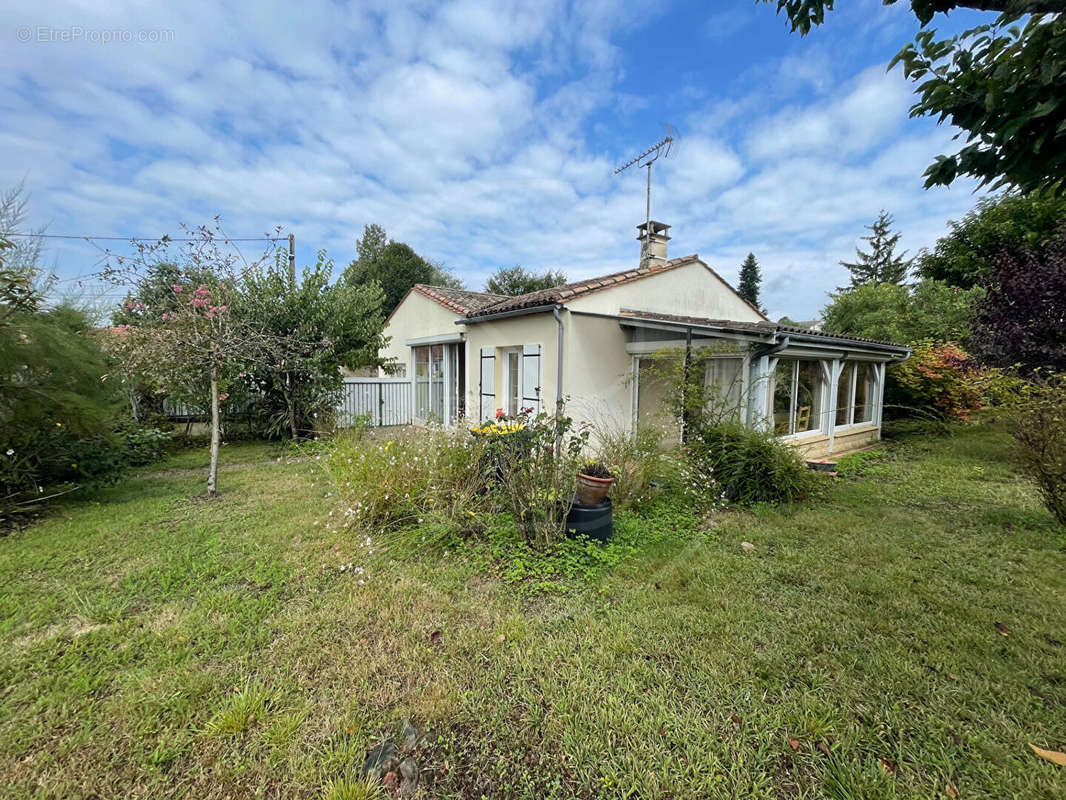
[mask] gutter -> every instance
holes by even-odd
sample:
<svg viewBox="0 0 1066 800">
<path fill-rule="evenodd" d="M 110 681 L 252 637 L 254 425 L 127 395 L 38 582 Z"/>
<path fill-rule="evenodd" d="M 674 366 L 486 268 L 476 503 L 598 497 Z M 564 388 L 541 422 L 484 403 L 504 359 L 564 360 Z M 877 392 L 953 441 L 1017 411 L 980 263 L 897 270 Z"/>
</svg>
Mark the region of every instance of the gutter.
<svg viewBox="0 0 1066 800">
<path fill-rule="evenodd" d="M 563 364 L 564 342 L 564 328 L 560 312 L 562 306 L 557 304 L 552 307 L 553 315 L 557 324 L 557 381 L 556 404 L 556 414 L 559 414 L 562 407 L 563 399 Z"/>
<path fill-rule="evenodd" d="M 910 348 L 896 345 L 886 345 L 843 338 L 822 334 L 808 334 L 789 332 L 786 336 L 795 337 L 799 340 L 815 343 L 832 344 L 844 348 L 849 352 L 863 352 L 884 353 L 888 351 L 895 351 L 904 356 L 903 361 L 910 357 Z"/>
<path fill-rule="evenodd" d="M 521 316 L 538 313 L 544 313 L 556 310 L 562 306 L 555 304 L 543 305 L 495 313 L 482 316 L 469 317 L 463 317 L 455 321 L 455 325 L 467 325 L 507 318 Z"/>
<path fill-rule="evenodd" d="M 772 344 L 770 344 L 754 349 L 750 356 L 753 359 L 760 358 L 778 353 L 787 348 L 790 344 L 790 336 L 785 334 L 784 338 Z"/>
</svg>

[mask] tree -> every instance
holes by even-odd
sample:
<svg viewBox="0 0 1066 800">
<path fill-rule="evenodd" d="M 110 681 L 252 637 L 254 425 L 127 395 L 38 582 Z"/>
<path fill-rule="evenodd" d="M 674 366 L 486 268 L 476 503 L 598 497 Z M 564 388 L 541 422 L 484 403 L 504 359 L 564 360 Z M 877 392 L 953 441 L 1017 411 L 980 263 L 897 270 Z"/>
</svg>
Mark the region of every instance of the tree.
<svg viewBox="0 0 1066 800">
<path fill-rule="evenodd" d="M 174 292 L 172 287 L 176 285 L 189 285 L 198 286 L 202 284 L 212 287 L 218 283 L 219 276 L 210 270 L 201 269 L 189 263 L 179 264 L 167 262 L 149 264 L 144 273 L 133 286 L 127 287 L 130 291 L 119 307 L 111 315 L 113 325 L 164 325 L 161 316 L 164 311 L 178 311 L 188 299 Z M 144 312 L 149 307 L 156 313 L 147 317 Z"/>
<path fill-rule="evenodd" d="M 44 309 L 42 295 L 34 285 L 35 259 L 19 262 L 17 246 L 0 236 L 0 518 L 17 505 L 25 508 L 46 498 L 45 488 L 59 483 L 98 480 L 117 475 L 126 465 L 122 443 L 115 434 L 117 404 L 115 387 L 103 379 L 107 370 L 106 356 L 85 314 L 67 305 Z M 10 254 L 17 256 L 14 264 L 7 259 Z"/>
<path fill-rule="evenodd" d="M 388 238 L 384 229 L 374 222 L 365 226 L 363 236 L 356 241 L 357 257 L 355 263 L 367 268 L 379 258 L 383 250 L 388 243 Z"/>
<path fill-rule="evenodd" d="M 917 82 L 918 101 L 911 107 L 911 117 L 927 116 L 959 127 L 967 139 L 957 154 L 937 156 L 925 172 L 926 186 L 948 185 L 961 175 L 972 176 L 984 185 L 1066 193 L 1066 95 L 1061 88 L 1066 82 L 1066 21 L 1061 0 L 910 0 L 911 9 L 922 26 L 913 43 L 906 44 L 888 66 L 901 64 L 905 76 Z M 926 27 L 937 13 L 946 13 L 959 7 L 1000 13 L 994 20 L 946 40 L 936 39 L 936 30 Z M 793 31 L 806 35 L 812 27 L 823 23 L 825 12 L 834 8 L 834 0 L 761 0 L 776 5 L 778 13 L 786 13 Z M 1027 13 L 1033 15 L 1022 25 L 1018 24 Z M 882 0 L 889 5 L 898 0 Z"/>
<path fill-rule="evenodd" d="M 462 282 L 453 276 L 444 266 L 423 258 L 405 243 L 388 240 L 384 229 L 374 223 L 365 227 L 363 237 L 357 241 L 357 258 L 351 262 L 343 277 L 343 282 L 348 285 L 366 284 L 375 281 L 381 286 L 385 296 L 383 310 L 386 315 L 390 314 L 410 288 L 417 283 L 456 288 L 463 288 Z"/>
<path fill-rule="evenodd" d="M 860 238 L 871 246 L 867 253 L 856 247 L 857 262 L 852 263 L 841 261 L 840 264 L 848 269 L 851 274 L 851 288 L 870 283 L 885 283 L 898 284 L 904 281 L 910 268 L 910 261 L 905 258 L 906 252 L 897 255 L 894 250 L 902 234 L 892 232 L 891 228 L 893 221 L 891 215 L 882 210 L 873 225 L 866 226 L 872 234 Z"/>
<path fill-rule="evenodd" d="M 248 271 L 240 288 L 237 312 L 257 321 L 264 333 L 287 342 L 285 361 L 279 364 L 261 364 L 251 361 L 240 376 L 248 387 L 254 387 L 254 404 L 266 418 L 267 434 L 274 435 L 286 430 L 293 439 L 319 428 L 337 406 L 342 385 L 342 366 L 350 369 L 379 364 L 378 354 L 384 343 L 383 291 L 376 282 L 352 285 L 332 282 L 333 261 L 320 250 L 315 266 L 304 269 L 298 281 L 293 281 L 281 253 L 271 266 Z"/>
<path fill-rule="evenodd" d="M 831 296 L 831 303 L 823 310 L 824 328 L 827 332 L 913 345 L 923 341 L 968 343 L 975 302 L 984 294 L 982 288 L 963 290 L 935 280 L 923 280 L 913 286 L 885 283 L 870 283 Z"/>
<path fill-rule="evenodd" d="M 567 277 L 560 271 L 547 270 L 542 273 L 534 273 L 518 265 L 510 268 L 500 268 L 486 281 L 485 292 L 501 295 L 515 296 L 567 284 Z"/>
<path fill-rule="evenodd" d="M 1015 251 L 1038 246 L 1051 239 L 1066 221 L 1066 198 L 1037 194 L 1006 194 L 983 198 L 960 222 L 950 221 L 951 232 L 937 241 L 932 251 L 922 251 L 915 260 L 918 273 L 924 277 L 943 281 L 951 285 L 966 288 L 985 283 L 990 266 L 1001 250 Z"/>
<path fill-rule="evenodd" d="M 167 237 L 152 245 L 139 245 L 134 256 L 111 255 L 101 276 L 113 282 L 134 287 L 134 294 L 156 278 L 164 264 L 176 264 L 183 275 L 210 275 L 209 282 L 197 284 L 175 283 L 170 289 L 176 300 L 161 301 L 155 307 L 144 302 L 125 309 L 137 314 L 136 323 L 117 327 L 114 349 L 121 365 L 114 372 L 121 377 L 133 374 L 143 375 L 171 394 L 198 388 L 210 412 L 210 458 L 207 481 L 208 495 L 216 493 L 220 439 L 220 404 L 230 398 L 229 388 L 252 363 L 273 370 L 294 356 L 289 338 L 272 336 L 254 314 L 239 314 L 232 304 L 241 299 L 237 291 L 242 276 L 254 272 L 268 258 L 270 250 L 251 263 L 231 244 L 217 221 L 213 227 L 202 226 L 185 232 L 191 234 L 176 255 L 172 251 L 173 240 Z"/>
<path fill-rule="evenodd" d="M 739 275 L 739 281 L 737 289 L 738 294 L 754 306 L 759 308 L 759 292 L 762 279 L 760 268 L 753 253 L 749 253 L 742 264 Z"/>
<path fill-rule="evenodd" d="M 1002 250 L 992 263 L 988 275 L 986 296 L 978 303 L 974 324 L 973 350 L 975 355 L 986 364 L 1002 367 L 1019 366 L 1024 373 L 1043 368 L 1055 372 L 1066 372 L 1066 338 L 1062 334 L 1066 321 L 1066 226 L 1055 237 L 1035 247 Z"/>
<path fill-rule="evenodd" d="M 20 274 L 36 295 L 43 297 L 54 287 L 55 279 L 53 272 L 42 267 L 43 241 L 40 235 L 47 229 L 43 227 L 33 230 L 26 230 L 29 200 L 24 184 L 20 182 L 0 196 L 0 239 L 6 243 L 3 261 L 8 271 Z"/>
</svg>

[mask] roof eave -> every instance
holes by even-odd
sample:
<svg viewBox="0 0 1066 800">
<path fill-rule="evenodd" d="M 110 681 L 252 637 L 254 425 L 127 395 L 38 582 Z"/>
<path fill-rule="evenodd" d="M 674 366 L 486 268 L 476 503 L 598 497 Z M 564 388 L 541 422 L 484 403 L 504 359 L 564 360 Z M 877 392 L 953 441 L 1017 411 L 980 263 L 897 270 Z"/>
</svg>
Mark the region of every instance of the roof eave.
<svg viewBox="0 0 1066 800">
<path fill-rule="evenodd" d="M 462 317 L 453 324 L 473 324 L 490 321 L 539 313 L 546 313 L 558 308 L 560 309 L 565 306 L 561 303 L 552 303 L 509 310 L 491 314 Z"/>
</svg>

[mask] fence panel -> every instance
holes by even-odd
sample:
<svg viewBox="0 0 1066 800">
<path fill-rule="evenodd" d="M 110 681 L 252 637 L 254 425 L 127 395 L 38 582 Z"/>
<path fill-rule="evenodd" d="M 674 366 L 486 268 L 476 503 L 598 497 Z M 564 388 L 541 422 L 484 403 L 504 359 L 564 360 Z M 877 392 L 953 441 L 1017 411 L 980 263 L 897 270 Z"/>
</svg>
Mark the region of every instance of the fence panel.
<svg viewBox="0 0 1066 800">
<path fill-rule="evenodd" d="M 338 424 L 343 427 L 350 425 L 355 417 L 368 416 L 372 426 L 389 426 L 410 424 L 412 420 L 411 397 L 411 382 L 405 378 L 345 378 L 341 404 L 338 410 Z"/>
</svg>

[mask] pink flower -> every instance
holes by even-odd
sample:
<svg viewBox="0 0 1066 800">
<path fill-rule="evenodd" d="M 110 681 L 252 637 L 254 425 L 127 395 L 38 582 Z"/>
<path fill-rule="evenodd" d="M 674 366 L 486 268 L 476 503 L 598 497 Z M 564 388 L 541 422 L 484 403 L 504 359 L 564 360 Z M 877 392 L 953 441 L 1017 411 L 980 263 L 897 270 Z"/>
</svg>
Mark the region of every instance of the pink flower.
<svg viewBox="0 0 1066 800">
<path fill-rule="evenodd" d="M 502 408 L 498 408 L 495 415 L 496 419 L 499 419 L 505 416 L 505 412 Z"/>
<path fill-rule="evenodd" d="M 174 285 L 173 284 L 172 289 L 174 293 L 179 294 L 183 291 L 183 287 L 180 285 Z"/>
<path fill-rule="evenodd" d="M 229 393 L 224 392 L 219 395 L 219 401 L 222 402 L 228 399 L 229 395 Z"/>
</svg>

